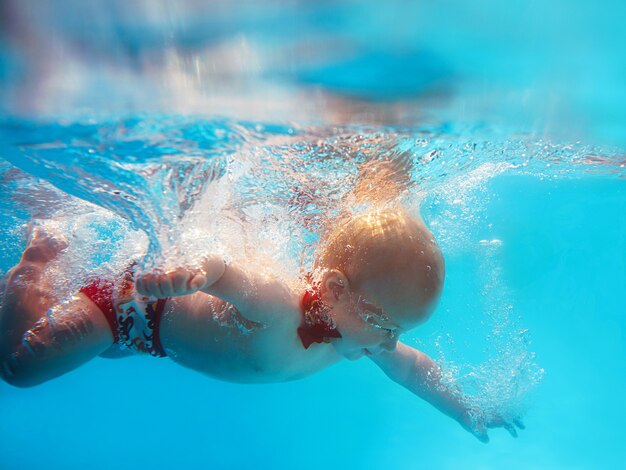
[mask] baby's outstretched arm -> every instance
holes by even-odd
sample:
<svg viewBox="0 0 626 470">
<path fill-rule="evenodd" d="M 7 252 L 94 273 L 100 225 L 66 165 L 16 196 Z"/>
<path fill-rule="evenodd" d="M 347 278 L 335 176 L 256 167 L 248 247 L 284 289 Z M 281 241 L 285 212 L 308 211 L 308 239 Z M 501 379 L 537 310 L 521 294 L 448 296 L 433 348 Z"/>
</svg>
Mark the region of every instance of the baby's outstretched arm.
<svg viewBox="0 0 626 470">
<path fill-rule="evenodd" d="M 499 415 L 487 415 L 479 410 L 470 408 L 459 391 L 443 382 L 440 369 L 430 357 L 423 353 L 399 342 L 395 351 L 383 353 L 370 357 L 386 374 L 389 378 L 430 403 L 443 413 L 453 418 L 465 429 L 470 432 L 482 442 L 489 442 L 487 428 L 503 427 L 509 431 L 513 437 L 517 437 L 516 426 L 523 430 L 523 425 L 519 419 L 508 420 Z"/>
<path fill-rule="evenodd" d="M 257 273 L 251 273 L 235 263 L 226 263 L 222 257 L 214 256 L 204 257 L 197 268 L 180 267 L 166 272 L 157 272 L 144 274 L 137 277 L 136 282 L 136 289 L 140 294 L 160 298 L 181 296 L 201 292 L 215 296 L 235 306 L 240 313 L 249 320 L 266 324 L 280 318 L 287 306 L 292 307 L 293 298 L 287 286 L 278 280 L 272 279 Z"/>
</svg>

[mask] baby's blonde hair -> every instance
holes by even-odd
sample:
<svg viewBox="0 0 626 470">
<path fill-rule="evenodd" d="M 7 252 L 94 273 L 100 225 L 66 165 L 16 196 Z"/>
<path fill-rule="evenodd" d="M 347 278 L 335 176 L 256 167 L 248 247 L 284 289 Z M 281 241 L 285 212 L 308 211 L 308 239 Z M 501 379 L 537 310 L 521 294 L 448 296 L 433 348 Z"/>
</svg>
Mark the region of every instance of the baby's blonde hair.
<svg viewBox="0 0 626 470">
<path fill-rule="evenodd" d="M 338 269 L 348 277 L 352 285 L 359 286 L 374 274 L 367 268 L 373 266 L 400 266 L 415 265 L 422 272 L 420 264 L 424 259 L 435 257 L 441 266 L 443 271 L 443 260 L 432 236 L 421 220 L 411 216 L 403 210 L 376 210 L 344 219 L 323 239 L 320 255 L 316 262 L 316 269 Z M 394 276 L 393 271 L 387 275 Z M 437 269 L 438 265 L 430 268 Z"/>
</svg>

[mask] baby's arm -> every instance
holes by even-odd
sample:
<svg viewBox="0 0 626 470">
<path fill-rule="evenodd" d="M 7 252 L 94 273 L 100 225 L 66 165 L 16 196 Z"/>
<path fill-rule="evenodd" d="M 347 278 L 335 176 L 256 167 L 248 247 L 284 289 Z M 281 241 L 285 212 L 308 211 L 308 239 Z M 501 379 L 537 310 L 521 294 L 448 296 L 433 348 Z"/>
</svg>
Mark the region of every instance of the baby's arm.
<svg viewBox="0 0 626 470">
<path fill-rule="evenodd" d="M 218 297 L 234 305 L 241 314 L 249 320 L 266 324 L 280 318 L 285 308 L 291 301 L 288 288 L 280 282 L 255 273 L 248 272 L 235 263 L 225 263 L 222 257 L 212 256 L 202 259 L 197 269 L 182 267 L 163 273 L 151 273 L 139 276 L 136 280 L 136 288 L 139 294 L 161 298 L 188 295 L 199 291 L 211 295 Z"/>
<path fill-rule="evenodd" d="M 523 430 L 523 424 L 517 419 L 513 419 L 511 423 L 500 416 L 487 416 L 479 410 L 469 408 L 462 395 L 459 391 L 443 382 L 440 369 L 430 357 L 423 353 L 399 342 L 396 350 L 369 357 L 386 373 L 389 378 L 430 403 L 442 412 L 456 420 L 465 429 L 470 432 L 483 442 L 489 442 L 487 428 L 503 427 L 517 438 L 516 425 Z"/>
<path fill-rule="evenodd" d="M 174 297 L 192 294 L 199 291 L 204 291 L 215 284 L 225 275 L 226 269 L 226 264 L 222 258 L 215 256 L 203 258 L 198 268 L 191 268 L 181 267 L 165 272 L 152 272 L 139 275 L 135 280 L 135 285 L 136 289 L 141 295 L 150 296 L 158 298 Z"/>
</svg>

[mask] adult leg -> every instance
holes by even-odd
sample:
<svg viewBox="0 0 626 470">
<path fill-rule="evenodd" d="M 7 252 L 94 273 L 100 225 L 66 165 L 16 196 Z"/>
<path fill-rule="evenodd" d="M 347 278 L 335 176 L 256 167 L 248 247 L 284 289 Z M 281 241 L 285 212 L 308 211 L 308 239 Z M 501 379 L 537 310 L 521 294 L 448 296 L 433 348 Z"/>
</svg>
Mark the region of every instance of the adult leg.
<svg viewBox="0 0 626 470">
<path fill-rule="evenodd" d="M 93 302 L 82 294 L 75 295 L 67 302 L 59 303 L 48 286 L 43 283 L 42 274 L 47 264 L 66 246 L 62 241 L 39 232 L 34 234 L 32 241 L 25 251 L 19 264 L 9 272 L 0 311 L 0 376 L 10 384 L 20 387 L 34 386 L 70 371 L 106 350 L 113 343 L 113 335 L 104 316 Z"/>
</svg>

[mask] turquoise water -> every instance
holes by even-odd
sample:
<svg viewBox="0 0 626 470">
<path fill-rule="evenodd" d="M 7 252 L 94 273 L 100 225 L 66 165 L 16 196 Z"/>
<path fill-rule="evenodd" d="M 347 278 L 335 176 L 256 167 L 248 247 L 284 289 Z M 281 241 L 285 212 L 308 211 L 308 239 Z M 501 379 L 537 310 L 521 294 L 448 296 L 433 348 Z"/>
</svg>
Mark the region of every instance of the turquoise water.
<svg viewBox="0 0 626 470">
<path fill-rule="evenodd" d="M 506 461 L 509 468 L 618 468 L 624 459 L 621 424 L 626 414 L 614 393 L 625 385 L 624 288 L 626 277 L 626 194 L 623 164 L 617 157 L 589 160 L 589 148 L 570 146 L 535 147 L 516 141 L 467 145 L 467 137 L 421 132 L 380 132 L 369 134 L 381 150 L 397 156 L 408 148 L 416 157 L 414 180 L 423 182 L 409 190 L 405 204 L 411 208 L 421 200 L 421 211 L 440 242 L 446 258 L 447 276 L 443 300 L 431 321 L 402 338 L 432 355 L 484 405 L 523 410 L 526 429 L 516 441 L 501 429 L 491 431 L 492 442 L 485 447 L 449 419 L 389 381 L 371 363 L 343 363 L 300 382 L 262 386 L 233 385 L 206 378 L 162 360 L 140 357 L 121 360 L 96 359 L 77 371 L 33 389 L 17 390 L 3 384 L 2 449 L 6 468 L 107 468 L 123 459 L 122 469 L 142 464 L 161 469 L 183 463 L 192 468 L 316 468 L 323 459 L 331 467 L 381 468 L 390 465 L 442 468 L 496 468 Z M 127 158 L 119 141 L 115 155 L 70 157 L 83 147 L 121 127 L 133 134 L 128 122 L 80 127 L 28 125 L 29 143 L 12 122 L 10 136 L 20 135 L 17 158 L 6 143 L 4 158 L 66 189 L 64 193 L 4 162 L 3 181 L 11 190 L 3 195 L 3 269 L 17 261 L 24 239 L 22 224 L 33 214 L 55 218 L 53 226 L 68 235 L 73 243 L 52 272 L 60 277 L 59 292 L 71 292 L 87 270 L 109 273 L 147 250 L 150 241 L 132 226 L 152 223 L 150 219 L 130 221 L 66 194 L 73 192 L 122 214 L 131 209 L 116 204 L 128 177 L 142 174 L 134 165 L 130 174 L 118 165 Z M 187 149 L 208 147 L 186 173 L 204 181 L 207 161 L 221 171 L 203 191 L 222 185 L 229 194 L 229 211 L 235 206 L 246 216 L 242 228 L 259 230 L 263 255 L 277 255 L 286 274 L 310 263 L 298 255 L 313 239 L 290 203 L 288 169 L 296 165 L 319 190 L 319 207 L 309 208 L 309 215 L 326 216 L 324 203 L 337 202 L 355 170 L 352 159 L 319 141 L 321 130 L 250 129 L 237 127 L 240 133 L 218 142 L 184 140 Z M 201 136 L 233 124 L 164 119 L 132 122 L 152 139 L 151 155 L 138 158 L 140 166 L 162 158 L 156 140 L 177 145 L 163 133 L 184 134 L 194 122 Z M 198 200 L 196 211 L 211 217 L 227 213 L 214 201 L 204 202 L 181 185 L 164 184 L 156 194 L 147 190 L 156 182 L 153 173 L 148 185 L 135 185 L 135 206 L 150 207 L 151 201 Z M 162 206 L 173 211 L 160 219 L 162 227 L 170 220 L 179 230 L 160 230 L 158 244 L 183 243 L 193 254 L 216 236 L 208 230 L 200 244 L 186 237 L 186 222 L 179 215 L 194 206 L 182 203 Z M 325 137 L 336 149 L 364 141 L 345 130 L 342 135 Z M 285 230 L 290 234 L 288 253 L 275 250 Z M 250 167 L 246 156 L 275 156 Z M 509 148 L 498 160 L 490 149 Z M 239 160 L 227 152 L 227 148 L 237 149 Z M 320 161 L 334 172 L 319 170 Z M 109 185 L 104 195 L 97 183 Z M 439 157 L 423 158 L 438 149 Z M 55 143 L 50 150 L 42 139 Z"/>
<path fill-rule="evenodd" d="M 73 293 L 89 273 L 112 277 L 135 258 L 148 265 L 192 260 L 210 247 L 241 257 L 249 253 L 286 278 L 309 270 L 320 228 L 344 210 L 365 210 L 349 204 L 360 164 L 374 156 L 401 163 L 410 176 L 399 202 L 425 219 L 443 249 L 447 273 L 443 298 L 432 320 L 401 338 L 435 358 L 449 377 L 483 407 L 522 414 L 526 428 L 516 440 L 501 429 L 490 430 L 491 443 L 483 445 L 446 416 L 385 378 L 372 362 L 344 362 L 298 382 L 267 385 L 237 385 L 209 379 L 166 360 L 138 356 L 120 360 L 96 359 L 72 373 L 31 389 L 17 389 L 0 382 L 0 469 L 216 468 L 221 469 L 405 468 L 618 469 L 625 466 L 626 410 L 619 393 L 626 385 L 626 144 L 622 6 L 610 1 L 591 7 L 583 3 L 455 2 L 378 5 L 372 2 L 263 4 L 246 1 L 235 10 L 219 3 L 217 9 L 192 2 L 90 6 L 71 2 L 38 7 L 26 2 L 6 2 L 1 6 L 0 89 L 0 275 L 18 261 L 26 239 L 26 225 L 33 220 L 70 238 L 70 247 L 48 270 L 61 296 Z"/>
</svg>

